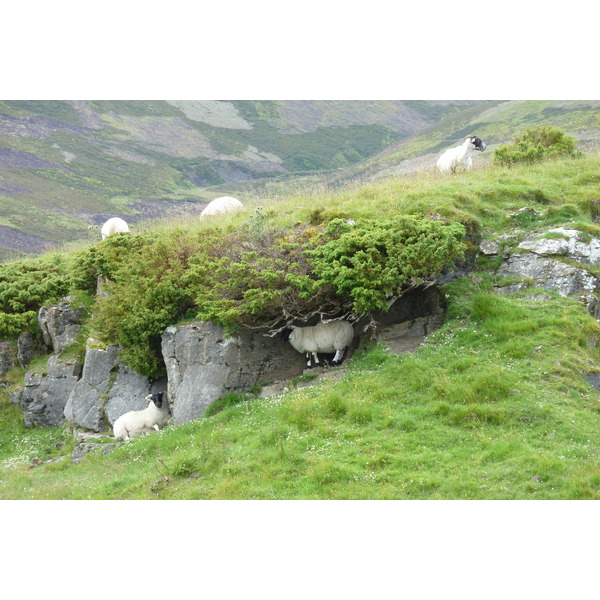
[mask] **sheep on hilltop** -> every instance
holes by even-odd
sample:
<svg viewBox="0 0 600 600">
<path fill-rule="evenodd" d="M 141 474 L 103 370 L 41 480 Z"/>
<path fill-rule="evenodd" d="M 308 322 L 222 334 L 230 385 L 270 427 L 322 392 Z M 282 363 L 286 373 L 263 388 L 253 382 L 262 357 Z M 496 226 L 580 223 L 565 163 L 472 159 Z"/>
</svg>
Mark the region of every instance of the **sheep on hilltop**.
<svg viewBox="0 0 600 600">
<path fill-rule="evenodd" d="M 106 239 L 108 236 L 119 233 L 129 233 L 129 228 L 127 223 L 122 219 L 118 217 L 114 217 L 107 220 L 101 228 L 101 232 L 102 240 Z"/>
<path fill-rule="evenodd" d="M 238 199 L 228 196 L 224 196 L 212 200 L 203 210 L 200 215 L 200 219 L 221 215 L 238 211 L 243 209 L 243 204 Z"/>
<path fill-rule="evenodd" d="M 467 136 L 462 145 L 448 149 L 440 156 L 437 162 L 438 169 L 443 173 L 455 173 L 458 169 L 470 170 L 472 167 L 472 160 L 471 156 L 474 151 L 484 151 L 487 146 L 481 139 L 475 136 Z"/>
</svg>

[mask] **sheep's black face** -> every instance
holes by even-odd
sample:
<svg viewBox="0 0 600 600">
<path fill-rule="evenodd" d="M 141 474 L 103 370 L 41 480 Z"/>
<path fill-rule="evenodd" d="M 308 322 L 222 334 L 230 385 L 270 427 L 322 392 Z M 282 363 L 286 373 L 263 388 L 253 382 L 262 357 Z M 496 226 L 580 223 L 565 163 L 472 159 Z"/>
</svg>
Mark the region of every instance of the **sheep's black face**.
<svg viewBox="0 0 600 600">
<path fill-rule="evenodd" d="M 475 147 L 475 150 L 481 151 L 485 150 L 487 146 L 486 145 L 480 138 L 473 136 L 469 138 L 471 142 Z"/>
<path fill-rule="evenodd" d="M 164 394 L 165 393 L 161 392 L 160 393 L 152 394 L 150 397 L 151 401 L 155 404 L 157 408 L 161 408 L 162 406 L 163 398 Z"/>
<path fill-rule="evenodd" d="M 289 341 L 290 336 L 292 332 L 292 329 L 288 329 L 290 328 L 286 329 L 281 333 L 281 338 L 283 342 L 285 342 Z"/>
</svg>

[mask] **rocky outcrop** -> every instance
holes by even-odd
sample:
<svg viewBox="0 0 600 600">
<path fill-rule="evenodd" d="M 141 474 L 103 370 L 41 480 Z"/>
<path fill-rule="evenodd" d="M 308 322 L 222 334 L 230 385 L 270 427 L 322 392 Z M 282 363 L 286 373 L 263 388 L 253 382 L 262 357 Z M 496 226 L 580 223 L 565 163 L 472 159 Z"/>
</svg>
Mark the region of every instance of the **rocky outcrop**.
<svg viewBox="0 0 600 600">
<path fill-rule="evenodd" d="M 160 391 L 166 391 L 166 380 L 152 381 L 146 377 L 128 369 L 118 358 L 118 346 L 109 346 L 105 348 L 87 348 L 81 377 L 72 389 L 64 409 L 64 418 L 78 427 L 98 432 L 111 426 L 118 417 L 131 410 L 140 410 L 146 407 L 145 399 L 148 394 Z"/>
<path fill-rule="evenodd" d="M 542 234 L 535 234 L 527 237 L 518 247 L 541 256 L 564 256 L 581 263 L 596 266 L 600 266 L 600 240 L 592 237 L 584 232 L 570 228 L 553 228 Z"/>
<path fill-rule="evenodd" d="M 45 344 L 52 349 L 54 353 L 58 354 L 68 346 L 76 341 L 80 328 L 86 313 L 84 308 L 72 308 L 68 300 L 65 300 L 57 304 L 47 307 L 45 306 L 40 309 L 38 315 L 38 321 Z"/>
<path fill-rule="evenodd" d="M 174 424 L 180 424 L 203 416 L 207 406 L 228 393 L 240 392 L 268 384 L 279 386 L 303 374 L 305 369 L 305 357 L 278 336 L 270 337 L 259 331 L 243 330 L 232 336 L 227 336 L 222 328 L 212 323 L 198 322 L 166 329 L 162 338 L 162 351 L 168 377 L 153 381 L 131 370 L 119 360 L 119 349 L 115 346 L 101 347 L 93 340 L 88 340 L 83 366 L 72 360 L 61 359 L 59 353 L 50 357 L 46 373 L 26 373 L 24 389 L 13 392 L 10 398 L 24 410 L 26 425 L 58 426 L 66 420 L 77 427 L 96 432 L 107 431 L 124 412 L 145 409 L 147 394 L 167 391 Z M 395 349 L 413 350 L 425 336 L 443 323 L 445 303 L 443 294 L 436 285 L 424 285 L 405 294 L 387 310 L 371 314 L 376 333 L 364 338 L 382 340 Z M 42 321 L 53 324 L 46 330 L 58 348 L 68 344 L 64 333 L 70 325 L 76 325 L 77 316 L 66 312 L 66 306 L 48 308 L 43 315 Z M 355 338 L 343 360 L 348 360 L 363 337 L 365 326 L 359 322 L 355 324 Z"/>
<path fill-rule="evenodd" d="M 40 355 L 46 354 L 47 350 L 42 340 L 39 335 L 35 336 L 27 332 L 22 332 L 18 338 L 17 347 L 17 358 L 19 365 L 23 368 L 28 368 L 33 358 Z"/>
<path fill-rule="evenodd" d="M 570 228 L 555 228 L 547 231 L 530 235 L 518 244 L 516 251 L 506 255 L 497 272 L 499 275 L 519 278 L 521 282 L 497 287 L 498 293 L 513 293 L 532 286 L 554 291 L 565 297 L 575 296 L 582 300 L 594 316 L 598 316 L 598 293 L 600 289 L 600 279 L 586 266 L 600 267 L 600 241 L 586 233 Z M 500 254 L 500 246 L 489 239 L 481 249 L 487 255 Z"/>
<path fill-rule="evenodd" d="M 0 342 L 0 379 L 7 373 L 15 367 L 17 350 L 14 344 L 9 342 Z"/>
<path fill-rule="evenodd" d="M 48 361 L 46 372 L 28 372 L 24 378 L 24 388 L 18 393 L 11 394 L 11 401 L 19 403 L 20 407 L 24 414 L 25 427 L 43 426 L 54 427 L 61 425 L 65 421 L 64 412 L 65 406 L 71 392 L 79 379 L 81 372 L 81 366 L 74 361 L 63 360 L 56 356 L 51 356 Z"/>
<path fill-rule="evenodd" d="M 505 276 L 517 276 L 521 278 L 534 280 L 536 285 L 545 289 L 557 291 L 560 295 L 567 297 L 576 294 L 589 294 L 598 291 L 598 278 L 585 269 L 576 267 L 552 258 L 547 258 L 533 254 L 515 254 L 508 258 L 499 269 L 498 274 Z"/>
<path fill-rule="evenodd" d="M 198 322 L 187 325 L 167 328 L 162 338 L 162 350 L 168 377 L 168 393 L 175 425 L 202 417 L 207 406 L 224 395 L 249 389 L 253 386 L 298 376 L 303 372 L 304 362 L 290 344 L 283 343 L 279 337 L 267 337 L 258 332 L 243 331 L 234 336 L 227 336 L 222 328 L 210 322 Z"/>
<path fill-rule="evenodd" d="M 24 386 L 11 392 L 9 396 L 12 402 L 19 405 L 24 414 L 25 425 L 29 427 L 40 426 L 53 427 L 61 425 L 66 420 L 78 427 L 98 432 L 110 427 L 119 416 L 131 410 L 139 410 L 146 407 L 145 399 L 148 394 L 167 390 L 166 378 L 154 381 L 130 370 L 118 358 L 118 346 L 94 347 L 93 340 L 87 349 L 82 366 L 76 359 L 65 359 L 58 355 L 50 355 L 45 372 L 31 371 L 24 376 Z"/>
</svg>

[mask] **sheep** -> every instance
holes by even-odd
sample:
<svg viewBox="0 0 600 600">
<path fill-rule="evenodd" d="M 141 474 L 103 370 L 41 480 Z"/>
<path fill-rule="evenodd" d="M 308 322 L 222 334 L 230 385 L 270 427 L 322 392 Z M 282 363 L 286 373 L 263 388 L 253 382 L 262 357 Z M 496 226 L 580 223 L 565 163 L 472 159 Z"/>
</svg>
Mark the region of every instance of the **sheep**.
<svg viewBox="0 0 600 600">
<path fill-rule="evenodd" d="M 170 413 L 168 401 L 163 403 L 164 392 L 153 394 L 149 394 L 146 398 L 148 405 L 145 409 L 137 411 L 130 411 L 120 416 L 115 422 L 113 426 L 113 433 L 115 438 L 123 440 L 129 440 L 133 436 L 153 430 L 159 431 L 160 427 L 165 426 L 170 417 Z"/>
<path fill-rule="evenodd" d="M 102 240 L 106 239 L 109 236 L 118 233 L 129 233 L 129 228 L 126 222 L 122 219 L 118 217 L 114 217 L 107 220 L 101 228 L 101 232 Z"/>
<path fill-rule="evenodd" d="M 314 326 L 288 328 L 283 331 L 282 338 L 284 342 L 289 341 L 298 352 L 306 353 L 307 359 L 307 368 L 320 365 L 317 353 L 336 353 L 330 365 L 335 366 L 340 364 L 345 351 L 352 341 L 354 334 L 352 324 L 347 321 L 332 321 L 327 323 L 321 322 Z M 311 354 L 315 364 L 312 366 Z"/>
<path fill-rule="evenodd" d="M 212 200 L 203 210 L 200 215 L 200 219 L 238 211 L 243 209 L 243 204 L 235 198 L 227 196 L 223 196 Z"/>
<path fill-rule="evenodd" d="M 480 138 L 473 136 L 467 136 L 462 145 L 448 149 L 440 156 L 437 162 L 438 169 L 443 173 L 455 173 L 460 167 L 469 170 L 472 168 L 472 162 L 471 155 L 475 150 L 483 152 L 487 146 Z"/>
</svg>

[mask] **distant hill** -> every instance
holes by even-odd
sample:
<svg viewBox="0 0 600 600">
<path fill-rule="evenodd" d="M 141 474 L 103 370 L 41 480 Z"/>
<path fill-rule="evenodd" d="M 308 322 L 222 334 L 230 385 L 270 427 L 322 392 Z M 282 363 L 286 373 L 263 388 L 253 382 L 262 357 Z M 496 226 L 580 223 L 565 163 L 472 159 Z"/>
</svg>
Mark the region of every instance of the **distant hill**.
<svg viewBox="0 0 600 600">
<path fill-rule="evenodd" d="M 101 224 L 109 216 L 122 216 L 132 224 L 166 215 L 197 214 L 208 200 L 226 193 L 259 194 L 275 186 L 297 188 L 313 182 L 336 186 L 357 179 L 368 179 L 431 167 L 438 152 L 473 131 L 492 145 L 509 140 L 521 128 L 539 123 L 556 124 L 588 145 L 596 143 L 600 132 L 600 102 L 490 101 L 247 101 L 0 101 L 0 261 L 89 237 L 88 227 Z M 489 161 L 490 151 L 480 159 Z"/>
<path fill-rule="evenodd" d="M 447 148 L 460 143 L 467 135 L 475 134 L 484 139 L 488 146 L 488 151 L 477 156 L 477 161 L 485 164 L 491 160 L 494 147 L 512 140 L 515 135 L 527 128 L 543 124 L 554 125 L 577 139 L 580 149 L 585 150 L 600 148 L 600 101 L 491 101 L 469 106 L 460 111 L 449 114 L 435 124 L 428 126 L 401 140 L 379 153 L 345 169 L 341 169 L 329 178 L 329 183 L 339 183 L 359 178 L 371 179 L 383 176 L 397 175 L 427 168 L 433 168 L 440 153 Z"/>
</svg>

